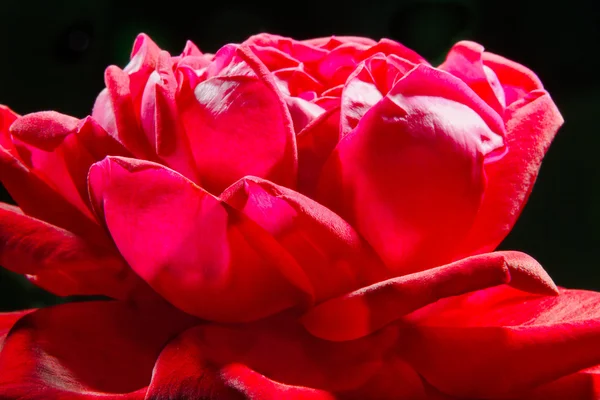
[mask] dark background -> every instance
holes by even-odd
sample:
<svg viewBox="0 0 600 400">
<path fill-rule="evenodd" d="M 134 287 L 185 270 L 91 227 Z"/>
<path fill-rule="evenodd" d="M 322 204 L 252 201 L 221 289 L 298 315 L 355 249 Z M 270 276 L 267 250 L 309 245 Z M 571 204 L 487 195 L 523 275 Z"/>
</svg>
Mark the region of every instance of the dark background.
<svg viewBox="0 0 600 400">
<path fill-rule="evenodd" d="M 443 60 L 444 54 L 456 40 L 469 39 L 479 42 L 489 50 L 524 64 L 537 72 L 567 120 L 545 159 L 538 181 L 524 213 L 501 248 L 525 251 L 539 260 L 558 284 L 563 286 L 600 290 L 600 265 L 596 257 L 600 236 L 600 168 L 598 152 L 600 133 L 597 122 L 600 116 L 600 15 L 598 2 L 574 0 L 552 3 L 547 1 L 391 0 L 350 0 L 340 4 L 311 0 L 282 1 L 278 3 L 222 1 L 204 2 L 169 1 L 165 2 L 104 0 L 60 1 L 28 1 L 2 0 L 0 30 L 0 101 L 21 114 L 50 109 L 82 117 L 90 112 L 96 95 L 104 87 L 103 70 L 110 64 L 125 65 L 135 36 L 140 32 L 146 32 L 163 48 L 174 54 L 181 51 L 187 39 L 192 39 L 204 52 L 213 52 L 226 43 L 241 41 L 249 35 L 263 31 L 285 35 L 300 39 L 334 34 L 392 38 L 412 48 L 436 64 Z M 0 270 L 0 311 L 38 306 L 62 301 L 30 285 L 19 276 Z M 0 193 L 1 200 L 11 201 L 5 193 Z"/>
</svg>

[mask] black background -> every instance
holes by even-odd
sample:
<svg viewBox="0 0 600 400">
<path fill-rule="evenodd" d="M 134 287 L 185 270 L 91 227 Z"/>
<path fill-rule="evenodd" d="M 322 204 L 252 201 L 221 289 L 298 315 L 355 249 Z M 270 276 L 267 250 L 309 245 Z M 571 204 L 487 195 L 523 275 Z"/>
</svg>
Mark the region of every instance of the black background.
<svg viewBox="0 0 600 400">
<path fill-rule="evenodd" d="M 249 35 L 265 31 L 301 39 L 334 34 L 392 38 L 414 49 L 435 64 L 440 62 L 453 42 L 462 39 L 476 40 L 491 51 L 522 63 L 537 72 L 567 120 L 545 159 L 537 184 L 521 218 L 501 248 L 525 251 L 539 260 L 560 286 L 600 290 L 600 264 L 596 257 L 600 236 L 600 168 L 598 152 L 600 137 L 600 14 L 598 2 L 575 0 L 554 3 L 546 1 L 497 1 L 441 0 L 435 1 L 369 0 L 328 3 L 324 0 L 284 1 L 278 3 L 221 1 L 207 2 L 169 1 L 165 2 L 97 0 L 67 1 L 28 1 L 2 0 L 0 26 L 0 101 L 20 114 L 51 109 L 81 117 L 89 113 L 96 95 L 103 87 L 103 70 L 110 64 L 125 65 L 135 36 L 140 32 L 148 33 L 160 46 L 174 54 L 181 51 L 189 38 L 205 52 L 213 52 L 225 43 L 241 41 Z M 0 274 L 0 310 L 18 309 L 63 301 L 29 285 L 20 277 L 2 270 Z M 1 193 L 2 201 L 11 201 L 5 193 Z"/>
</svg>

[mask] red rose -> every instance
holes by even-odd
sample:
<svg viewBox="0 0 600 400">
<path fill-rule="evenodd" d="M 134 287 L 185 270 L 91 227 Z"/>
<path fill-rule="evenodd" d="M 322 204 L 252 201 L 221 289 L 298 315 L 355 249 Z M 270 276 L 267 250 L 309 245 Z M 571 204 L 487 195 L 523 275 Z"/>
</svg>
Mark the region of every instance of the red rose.
<svg viewBox="0 0 600 400">
<path fill-rule="evenodd" d="M 536 261 L 521 252 L 492 252 L 513 226 L 531 190 L 542 159 L 563 118 L 533 72 L 469 42 L 459 42 L 437 69 L 412 51 L 393 41 L 348 37 L 302 41 L 262 34 L 208 56 L 189 42 L 181 56 L 172 57 L 143 34 L 136 40 L 130 64 L 122 70 L 112 65 L 105 73 L 106 89 L 99 95 L 91 116 L 81 120 L 49 111 L 19 117 L 7 108 L 0 109 L 0 178 L 19 206 L 0 205 L 0 263 L 58 295 L 101 294 L 117 301 L 75 303 L 0 316 L 0 399 L 239 399 L 592 399 L 600 397 L 600 295 L 592 292 L 558 289 Z"/>
</svg>

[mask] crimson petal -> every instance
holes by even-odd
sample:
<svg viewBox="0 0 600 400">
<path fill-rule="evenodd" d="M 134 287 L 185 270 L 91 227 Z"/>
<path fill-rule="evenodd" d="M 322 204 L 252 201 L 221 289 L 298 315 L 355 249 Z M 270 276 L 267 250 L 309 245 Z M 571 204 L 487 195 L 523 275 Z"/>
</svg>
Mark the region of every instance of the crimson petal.
<svg viewBox="0 0 600 400">
<path fill-rule="evenodd" d="M 90 302 L 66 304 L 39 310 L 23 317 L 15 324 L 7 336 L 0 354 L 0 398 L 12 399 L 25 398 L 34 400 L 59 399 L 143 399 L 150 380 L 155 361 L 161 349 L 171 338 L 195 323 L 194 319 L 166 306 L 145 311 L 122 302 Z"/>
<path fill-rule="evenodd" d="M 501 119 L 460 80 L 447 73 L 419 64 L 395 84 L 390 93 L 368 111 L 354 130 L 341 140 L 325 165 L 317 193 L 316 199 L 349 221 L 368 241 L 391 269 L 398 273 L 407 273 L 449 262 L 455 259 L 457 248 L 467 234 L 476 215 L 484 189 L 483 154 L 499 145 L 503 128 Z"/>
<path fill-rule="evenodd" d="M 563 120 L 557 108 L 547 92 L 536 89 L 525 98 L 511 104 L 506 110 L 506 129 L 505 144 L 508 150 L 502 157 L 488 160 L 484 166 L 487 179 L 487 185 L 480 209 L 469 234 L 462 246 L 462 255 L 487 252 L 494 250 L 511 230 L 520 214 L 532 190 L 543 158 Z"/>
<path fill-rule="evenodd" d="M 453 296 L 498 285 L 505 284 L 535 293 L 556 294 L 557 290 L 551 279 L 534 259 L 522 253 L 516 252 L 495 252 L 465 259 L 440 267 L 383 281 L 321 304 L 310 310 L 303 318 L 303 325 L 314 335 L 328 340 L 339 341 L 352 340 L 367 335 L 400 318 L 405 315 L 442 298 Z"/>
<path fill-rule="evenodd" d="M 19 208 L 0 203 L 0 264 L 15 272 L 28 275 L 35 282 L 46 289 L 61 296 L 72 295 L 103 295 L 121 299 L 126 298 L 141 281 L 133 274 L 113 247 L 104 247 L 93 245 L 73 233 L 23 214 Z"/>
<path fill-rule="evenodd" d="M 295 186 L 297 165 L 295 136 L 290 115 L 282 95 L 277 88 L 269 72 L 249 48 L 240 47 L 225 54 L 234 60 L 234 66 L 219 72 L 228 75 L 212 77 L 198 84 L 194 90 L 194 96 L 180 102 L 179 107 L 183 124 L 187 133 L 200 177 L 200 182 L 204 188 L 215 194 L 219 193 L 231 184 L 246 175 L 259 176 L 289 187 Z M 231 75 L 240 69 L 249 70 L 247 75 Z"/>
<path fill-rule="evenodd" d="M 401 353 L 427 381 L 444 393 L 465 398 L 513 397 L 577 372 L 600 364 L 600 294 L 592 292 L 560 289 L 560 296 L 544 296 L 529 294 L 503 285 L 469 294 L 439 301 L 413 313 L 404 319 L 407 327 L 402 339 Z M 590 380 L 575 378 L 582 386 L 577 391 L 589 390 Z"/>
<path fill-rule="evenodd" d="M 241 212 L 259 225 L 279 242 L 297 262 L 312 285 L 316 302 L 327 299 L 368 284 L 387 278 L 390 274 L 373 251 L 347 222 L 326 208 L 310 199 L 292 190 L 255 177 L 246 177 L 226 190 L 221 196 L 222 200 Z"/>
<path fill-rule="evenodd" d="M 151 162 L 115 157 L 110 157 L 93 166 L 90 172 L 90 191 L 97 213 L 104 218 L 117 247 L 132 269 L 160 294 L 177 307 L 191 314 L 207 319 L 232 322 L 260 318 L 300 303 L 310 302 L 312 296 L 310 286 L 300 268 L 292 258 L 271 236 L 250 220 L 176 172 Z"/>
</svg>

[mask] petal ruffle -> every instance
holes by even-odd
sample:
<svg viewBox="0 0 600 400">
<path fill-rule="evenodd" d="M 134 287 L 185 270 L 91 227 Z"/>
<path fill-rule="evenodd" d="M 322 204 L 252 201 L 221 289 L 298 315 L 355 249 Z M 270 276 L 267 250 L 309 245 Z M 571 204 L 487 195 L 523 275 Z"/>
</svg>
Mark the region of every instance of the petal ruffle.
<svg viewBox="0 0 600 400">
<path fill-rule="evenodd" d="M 420 308 L 443 298 L 462 294 L 498 285 L 505 284 L 534 293 L 552 295 L 558 293 L 555 285 L 539 264 L 529 256 L 518 252 L 496 252 L 463 259 L 447 265 L 379 282 L 341 297 L 327 301 L 313 308 L 302 318 L 304 326 L 315 336 L 329 340 L 338 341 L 353 340 L 370 334 L 388 324 Z"/>
<path fill-rule="evenodd" d="M 318 203 L 292 190 L 255 177 L 246 177 L 226 190 L 221 196 L 222 200 L 254 221 L 273 237 L 294 258 L 309 280 L 314 291 L 315 301 L 319 302 L 387 278 L 389 273 L 370 247 L 346 221 Z"/>
<path fill-rule="evenodd" d="M 0 312 L 0 352 L 1 352 L 5 338 L 10 330 L 19 319 L 32 312 L 36 310 L 30 308 L 29 310 L 25 310 L 10 312 Z"/>
</svg>

